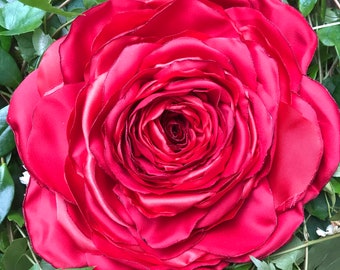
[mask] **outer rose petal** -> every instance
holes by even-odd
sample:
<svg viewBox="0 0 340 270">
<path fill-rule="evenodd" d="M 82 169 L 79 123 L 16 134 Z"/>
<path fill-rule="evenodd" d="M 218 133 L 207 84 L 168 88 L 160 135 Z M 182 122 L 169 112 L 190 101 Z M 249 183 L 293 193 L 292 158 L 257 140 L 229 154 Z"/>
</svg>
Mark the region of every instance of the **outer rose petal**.
<svg viewBox="0 0 340 270">
<path fill-rule="evenodd" d="M 18 151 L 24 163 L 28 165 L 25 166 L 29 169 L 29 165 L 27 151 L 27 141 L 32 128 L 32 116 L 34 109 L 39 101 L 40 100 L 40 96 L 37 89 L 37 76 L 38 72 L 34 71 L 29 75 L 26 78 L 18 87 L 13 94 L 10 105 L 7 120 L 11 127 L 14 132 L 15 137 Z"/>
<path fill-rule="evenodd" d="M 317 39 L 314 32 L 303 16 L 292 7 L 284 3 L 280 0 L 266 0 L 262 1 L 256 0 L 213 0 L 213 2 L 217 3 L 226 9 L 234 7 L 249 7 L 258 10 L 275 25 L 286 39 L 294 52 L 297 60 L 301 68 L 302 73 L 305 73 L 314 54 L 317 44 Z M 272 12 L 276 10 L 280 10 L 280 16 L 278 16 L 277 12 Z"/>
<path fill-rule="evenodd" d="M 317 114 L 318 122 L 322 134 L 324 151 L 320 166 L 313 182 L 304 200 L 306 202 L 314 198 L 318 195 L 319 191 L 329 180 L 338 166 L 340 158 L 340 131 L 340 117 L 339 108 L 327 90 L 323 86 L 307 77 L 303 77 L 302 86 L 300 93 L 302 98 L 308 102 L 314 109 Z M 309 90 L 314 88 L 314 91 Z"/>
<path fill-rule="evenodd" d="M 336 168 L 339 158 L 339 110 L 324 90 L 317 92 L 318 86 L 309 79 L 302 79 L 301 99 L 294 98 L 300 94 L 301 70 L 305 72 L 316 46 L 315 35 L 299 13 L 278 0 L 125 0 L 110 0 L 84 13 L 75 21 L 68 36 L 52 45 L 44 57 L 38 71 L 31 74 L 14 94 L 8 119 L 16 135 L 19 151 L 33 178 L 25 201 L 25 214 L 28 230 L 37 252 L 57 266 L 68 267 L 95 265 L 97 270 L 118 269 L 151 269 L 155 270 L 209 268 L 220 269 L 230 261 L 239 262 L 249 260 L 249 255 L 264 256 L 280 247 L 289 239 L 303 219 L 303 203 L 316 196 Z M 179 214 L 171 208 L 174 197 L 167 196 L 168 191 L 164 185 L 146 185 L 139 189 L 138 179 L 132 178 L 129 170 L 125 170 L 133 165 L 131 151 L 116 143 L 125 129 L 132 128 L 119 119 L 128 118 L 129 112 L 123 110 L 142 96 L 136 78 L 164 80 L 158 91 L 169 91 L 168 81 L 180 79 L 180 70 L 165 69 L 163 64 L 188 58 L 193 52 L 198 58 L 212 62 L 225 68 L 225 73 L 216 74 L 215 69 L 207 69 L 207 73 L 226 77 L 236 100 L 244 94 L 253 106 L 249 110 L 237 111 L 233 154 L 227 168 L 219 166 L 219 175 L 240 174 L 244 160 L 253 164 L 260 155 L 261 161 L 250 170 L 251 179 L 241 178 L 240 186 L 248 181 L 243 189 L 237 189 L 233 182 L 227 193 L 222 191 L 223 179 L 218 179 L 211 189 L 200 185 L 211 171 L 193 184 L 184 185 L 180 188 L 201 192 L 203 203 L 193 203 L 201 198 L 191 197 L 193 208 Z M 262 147 L 257 156 L 245 151 L 250 148 L 249 131 Z M 307 170 L 298 170 L 292 152 L 304 157 Z M 189 40 L 203 48 L 214 52 L 196 54 Z M 116 147 L 127 162 L 122 162 L 111 152 Z M 145 214 L 149 208 L 160 215 L 151 220 Z M 277 140 L 272 144 L 273 129 L 278 119 Z M 210 196 L 213 191 L 220 200 L 205 201 L 205 195 Z M 198 66 L 191 66 L 197 77 L 204 75 Z M 156 67 L 162 70 L 154 78 L 149 70 Z M 191 171 L 189 176 L 205 170 L 203 162 L 201 168 Z M 137 189 L 144 192 L 137 201 L 134 193 Z M 300 176 L 300 184 L 296 185 L 291 175 Z M 164 194 L 165 201 L 160 202 L 154 194 Z M 247 123 L 240 118 L 254 112 Z M 175 216 L 163 217 L 164 208 Z M 142 53 L 136 59 L 136 52 L 143 43 Z M 288 104 L 282 104 L 277 118 L 278 104 L 284 100 Z M 273 168 L 268 181 L 265 175 Z M 176 202 L 187 198 L 179 195 Z M 236 87 L 236 81 L 246 87 Z M 84 80 L 87 88 L 82 90 Z M 126 96 L 123 89 L 129 89 Z M 226 115 L 230 110 L 222 110 Z M 117 138 L 108 136 L 114 133 Z M 170 52 L 170 45 L 175 45 Z M 221 144 L 220 137 L 216 144 Z"/>
<path fill-rule="evenodd" d="M 311 123 L 308 119 L 304 118 L 302 114 L 286 104 L 281 103 L 279 109 L 277 138 L 275 152 L 272 169 L 269 175 L 269 182 L 274 195 L 275 206 L 283 211 L 295 205 L 296 202 L 301 199 L 308 187 L 312 182 L 319 166 L 323 151 L 323 143 L 320 131 L 317 123 Z"/>
<path fill-rule="evenodd" d="M 250 4 L 256 7 L 270 20 L 275 24 L 282 34 L 287 40 L 292 49 L 295 54 L 297 60 L 300 65 L 302 73 L 306 72 L 312 58 L 316 49 L 317 43 L 317 39 L 315 34 L 308 23 L 303 16 L 292 7 L 290 5 L 282 3 L 282 0 L 267 0 L 263 1 L 255 0 L 249 0 Z M 272 12 L 275 10 L 280 10 L 280 17 L 276 12 Z"/>
<path fill-rule="evenodd" d="M 256 249 L 264 244 L 268 238 L 276 229 L 277 223 L 277 219 L 274 207 L 274 204 L 267 180 L 263 179 L 259 186 L 254 189 L 241 209 L 233 219 L 225 222 L 214 228 L 206 232 L 206 235 L 200 243 L 196 247 L 202 250 L 230 258 L 237 257 Z M 277 247 L 278 249 L 281 245 L 281 243 Z"/>
<path fill-rule="evenodd" d="M 67 123 L 74 105 L 75 99 L 79 90 L 82 85 L 68 85 L 41 99 L 35 106 L 36 107 L 32 116 L 32 129 L 28 139 L 26 151 L 27 155 L 26 164 L 30 167 L 34 177 L 42 183 L 63 195 L 68 201 L 73 201 L 73 197 L 71 193 L 64 177 L 64 165 L 68 150 L 68 142 L 66 136 Z"/>
<path fill-rule="evenodd" d="M 115 270 L 129 270 L 133 269 L 144 270 L 148 270 L 150 269 L 142 265 L 136 263 L 132 261 L 125 261 L 121 260 L 121 261 L 109 259 L 109 258 L 102 255 L 98 255 L 89 253 L 86 254 L 86 260 L 87 258 L 88 265 L 96 267 L 95 268 L 95 270 L 106 270 L 110 269 Z"/>
<path fill-rule="evenodd" d="M 89 251 L 95 251 L 94 245 L 79 229 L 73 222 L 67 212 L 67 204 L 61 196 L 54 193 L 45 188 L 41 187 L 34 178 L 31 178 L 27 194 L 26 195 L 24 205 L 24 212 L 26 224 L 32 243 L 34 250 L 39 254 L 43 255 L 43 257 L 57 267 L 67 268 L 68 267 L 81 267 L 87 265 L 85 253 Z"/>
<path fill-rule="evenodd" d="M 111 1 L 108 1 L 85 12 L 84 15 L 78 17 L 73 24 L 69 33 L 66 38 L 64 43 L 60 47 L 62 71 L 65 83 L 73 83 L 83 81 L 84 72 L 85 66 L 88 62 L 91 56 L 91 47 L 95 38 L 104 26 L 109 22 L 110 22 L 113 11 Z M 91 31 L 87 31 L 84 35 L 84 29 L 91 29 Z M 77 44 L 81 44 L 83 46 L 78 46 Z M 79 48 L 76 50 L 73 48 Z"/>
<path fill-rule="evenodd" d="M 60 64 L 59 53 L 60 44 L 64 41 L 63 37 L 52 44 L 44 54 L 42 58 L 41 62 L 37 71 L 38 75 L 37 76 L 37 84 L 38 90 L 41 96 L 49 94 L 54 88 L 63 84 L 62 72 Z M 53 76 L 50 75 L 53 74 Z"/>
<path fill-rule="evenodd" d="M 296 230 L 302 222 L 304 217 L 303 209 L 303 205 L 299 203 L 295 207 L 284 212 L 278 215 L 278 220 L 277 227 L 272 235 L 270 235 L 268 239 L 262 246 L 255 250 L 250 253 L 243 256 L 233 258 L 233 262 L 244 262 L 249 261 L 249 255 L 253 256 L 257 258 L 262 258 L 272 253 L 289 241 Z"/>
</svg>

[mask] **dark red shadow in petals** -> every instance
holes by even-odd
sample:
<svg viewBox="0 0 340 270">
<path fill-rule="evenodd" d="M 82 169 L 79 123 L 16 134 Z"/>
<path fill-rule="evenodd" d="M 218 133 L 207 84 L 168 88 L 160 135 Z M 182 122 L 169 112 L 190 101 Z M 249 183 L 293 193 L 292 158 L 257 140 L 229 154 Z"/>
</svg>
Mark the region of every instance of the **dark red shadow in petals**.
<svg viewBox="0 0 340 270">
<path fill-rule="evenodd" d="M 316 123 L 312 123 L 309 119 L 304 118 L 302 114 L 287 104 L 281 103 L 279 108 L 277 134 L 275 153 L 272 168 L 269 177 L 269 181 L 273 194 L 276 208 L 284 211 L 288 208 L 292 207 L 304 194 L 309 186 L 312 182 L 318 169 L 321 159 L 323 151 L 323 142 L 319 128 Z"/>
<path fill-rule="evenodd" d="M 66 131 L 70 114 L 74 107 L 75 100 L 82 84 L 65 86 L 52 94 L 45 97 L 38 102 L 32 118 L 32 129 L 28 141 L 26 150 L 28 158 L 26 161 L 37 180 L 46 185 L 51 189 L 63 195 L 68 201 L 73 201 L 73 197 L 64 177 L 64 167 L 65 159 L 68 153 L 68 142 L 66 136 Z"/>
<path fill-rule="evenodd" d="M 240 256 L 258 248 L 264 244 L 277 227 L 277 220 L 271 191 L 266 179 L 263 179 L 259 185 L 251 192 L 244 204 L 235 217 L 231 220 L 227 221 L 208 231 L 200 243 L 197 244 L 196 248 L 227 257 L 231 257 Z"/>
<path fill-rule="evenodd" d="M 25 79 L 18 87 L 13 94 L 10 103 L 7 120 L 11 127 L 14 132 L 15 137 L 18 151 L 22 160 L 26 164 L 27 168 L 30 168 L 30 164 L 28 160 L 27 147 L 27 143 L 32 127 L 32 116 L 37 103 L 39 102 L 41 98 L 38 92 L 37 87 L 37 76 L 38 72 L 35 71 L 28 75 Z"/>
<path fill-rule="evenodd" d="M 32 243 L 34 249 L 38 254 L 42 254 L 47 261 L 51 262 L 56 267 L 66 268 L 73 267 L 82 267 L 87 265 L 85 252 L 97 251 L 91 240 L 84 235 L 70 217 L 67 212 L 67 202 L 60 196 L 50 191 L 46 188 L 41 187 L 34 178 L 31 178 L 29 185 L 28 191 L 25 198 L 24 207 L 24 212 L 26 224 L 30 237 L 35 240 Z"/>
<path fill-rule="evenodd" d="M 312 184 L 313 189 L 308 190 L 306 197 L 304 199 L 304 203 L 316 197 L 320 190 L 329 180 L 335 171 L 340 161 L 339 153 L 340 145 L 340 119 L 339 108 L 327 90 L 323 86 L 307 77 L 304 76 L 302 80 L 302 85 L 300 93 L 302 98 L 310 104 L 316 112 L 319 126 L 320 126 L 323 140 L 324 151 L 320 166 Z"/>
</svg>

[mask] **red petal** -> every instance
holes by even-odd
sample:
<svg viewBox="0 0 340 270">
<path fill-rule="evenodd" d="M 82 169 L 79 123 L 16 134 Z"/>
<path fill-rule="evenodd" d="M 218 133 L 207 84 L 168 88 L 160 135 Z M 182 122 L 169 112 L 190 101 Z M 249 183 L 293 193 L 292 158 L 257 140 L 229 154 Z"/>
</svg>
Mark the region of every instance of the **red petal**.
<svg viewBox="0 0 340 270">
<path fill-rule="evenodd" d="M 69 85 L 57 90 L 52 94 L 47 96 L 39 101 L 32 117 L 32 129 L 28 139 L 27 148 L 23 151 L 27 151 L 27 158 L 25 161 L 28 166 L 28 170 L 35 178 L 63 196 L 70 201 L 73 201 L 73 197 L 70 192 L 69 188 L 64 176 L 64 167 L 65 161 L 68 151 L 68 143 L 66 135 L 66 131 L 69 117 L 74 105 L 76 97 L 82 84 L 78 85 Z"/>
<path fill-rule="evenodd" d="M 320 166 L 312 186 L 317 189 L 315 190 L 310 189 L 304 200 L 306 202 L 315 197 L 316 197 L 320 190 L 329 180 L 337 168 L 340 161 L 340 118 L 339 109 L 336 103 L 327 90 L 318 83 L 306 77 L 303 77 L 302 83 L 301 94 L 302 98 L 310 104 L 316 112 L 319 126 L 320 126 L 323 140 L 324 151 Z"/>
<path fill-rule="evenodd" d="M 112 13 L 112 6 L 110 0 L 89 10 L 75 20 L 72 25 L 71 29 L 64 42 L 60 46 L 60 50 L 62 71 L 65 83 L 72 83 L 79 82 L 83 80 L 85 66 L 88 62 L 91 56 L 91 46 L 97 35 L 101 32 L 103 27 L 109 22 L 111 21 Z M 77 45 L 81 43 L 81 47 Z"/>
<path fill-rule="evenodd" d="M 62 73 L 60 63 L 59 48 L 61 43 L 63 42 L 64 38 L 62 38 L 52 44 L 44 54 L 41 62 L 37 71 L 38 75 L 37 86 L 39 92 L 41 96 L 45 95 L 59 85 L 63 83 Z"/>
<path fill-rule="evenodd" d="M 281 102 L 279 110 L 278 119 L 277 138 L 273 164 L 269 177 L 269 181 L 273 194 L 276 208 L 284 210 L 293 206 L 304 194 L 314 178 L 319 166 L 323 151 L 323 142 L 319 128 L 316 123 L 312 122 L 291 106 Z"/>
<path fill-rule="evenodd" d="M 272 195 L 267 181 L 264 179 L 260 185 L 254 189 L 243 206 L 237 214 L 231 221 L 227 221 L 221 224 L 210 231 L 206 231 L 206 235 L 196 248 L 227 257 L 231 257 L 240 256 L 263 245 L 276 228 L 277 220 Z"/>
<path fill-rule="evenodd" d="M 257 258 L 262 258 L 269 255 L 278 249 L 286 243 L 291 239 L 294 233 L 302 222 L 304 217 L 303 206 L 300 204 L 293 208 L 288 210 L 278 215 L 278 222 L 277 227 L 274 232 L 269 238 L 262 246 L 250 253 L 236 258 L 231 259 L 234 262 L 249 262 L 249 255 L 253 256 Z"/>
<path fill-rule="evenodd" d="M 96 250 L 93 243 L 86 237 L 69 216 L 68 211 L 68 204 L 64 201 L 62 197 L 50 191 L 46 188 L 41 187 L 34 178 L 31 178 L 27 194 L 25 198 L 24 207 L 25 220 L 29 235 L 32 240 L 32 244 L 35 251 L 45 259 L 57 267 L 65 268 L 74 267 L 81 267 L 87 265 L 85 254 L 86 251 Z"/>
<path fill-rule="evenodd" d="M 26 78 L 18 87 L 13 94 L 11 100 L 7 120 L 11 127 L 14 132 L 16 141 L 17 148 L 21 158 L 26 165 L 28 169 L 29 165 L 27 151 L 27 141 L 32 128 L 32 115 L 36 106 L 40 99 L 40 96 L 37 89 L 37 70 L 28 75 Z"/>
<path fill-rule="evenodd" d="M 289 44 L 293 51 L 297 60 L 301 67 L 302 73 L 306 72 L 312 58 L 316 49 L 317 44 L 317 40 L 316 35 L 304 17 L 291 6 L 284 4 L 280 1 L 276 0 L 267 0 L 263 1 L 255 0 L 250 0 L 252 6 L 254 6 L 260 10 L 268 19 L 272 21 L 275 26 L 279 29 L 283 36 L 287 39 Z"/>
</svg>

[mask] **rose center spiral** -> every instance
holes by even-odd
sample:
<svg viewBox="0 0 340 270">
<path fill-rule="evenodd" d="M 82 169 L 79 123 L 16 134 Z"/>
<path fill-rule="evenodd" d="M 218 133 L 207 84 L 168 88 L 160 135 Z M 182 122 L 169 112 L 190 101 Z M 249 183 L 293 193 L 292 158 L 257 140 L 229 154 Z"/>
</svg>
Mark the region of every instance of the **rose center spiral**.
<svg viewBox="0 0 340 270">
<path fill-rule="evenodd" d="M 166 110 L 162 115 L 160 121 L 161 119 L 161 124 L 167 139 L 168 143 L 168 144 L 172 149 L 175 152 L 179 152 L 182 148 L 186 146 L 188 142 L 189 123 L 183 115 L 176 112 L 174 112 Z"/>
</svg>

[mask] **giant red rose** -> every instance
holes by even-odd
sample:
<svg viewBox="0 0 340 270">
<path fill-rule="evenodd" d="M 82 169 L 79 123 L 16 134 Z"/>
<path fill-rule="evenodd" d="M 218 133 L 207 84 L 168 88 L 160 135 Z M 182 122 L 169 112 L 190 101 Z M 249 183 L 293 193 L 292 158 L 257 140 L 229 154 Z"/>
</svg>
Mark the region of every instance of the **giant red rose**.
<svg viewBox="0 0 340 270">
<path fill-rule="evenodd" d="M 315 34 L 301 15 L 291 7 L 278 0 L 111 0 L 89 10 L 75 20 L 68 35 L 54 43 L 45 54 L 38 69 L 28 76 L 14 93 L 11 103 L 8 120 L 15 133 L 19 153 L 31 176 L 24 205 L 27 228 L 35 251 L 55 266 L 65 268 L 91 265 L 101 269 L 185 269 L 206 268 L 221 269 L 231 262 L 246 262 L 251 255 L 260 258 L 272 253 L 288 241 L 303 220 L 303 205 L 317 196 L 339 164 L 339 109 L 324 87 L 304 75 L 316 48 Z"/>
</svg>

